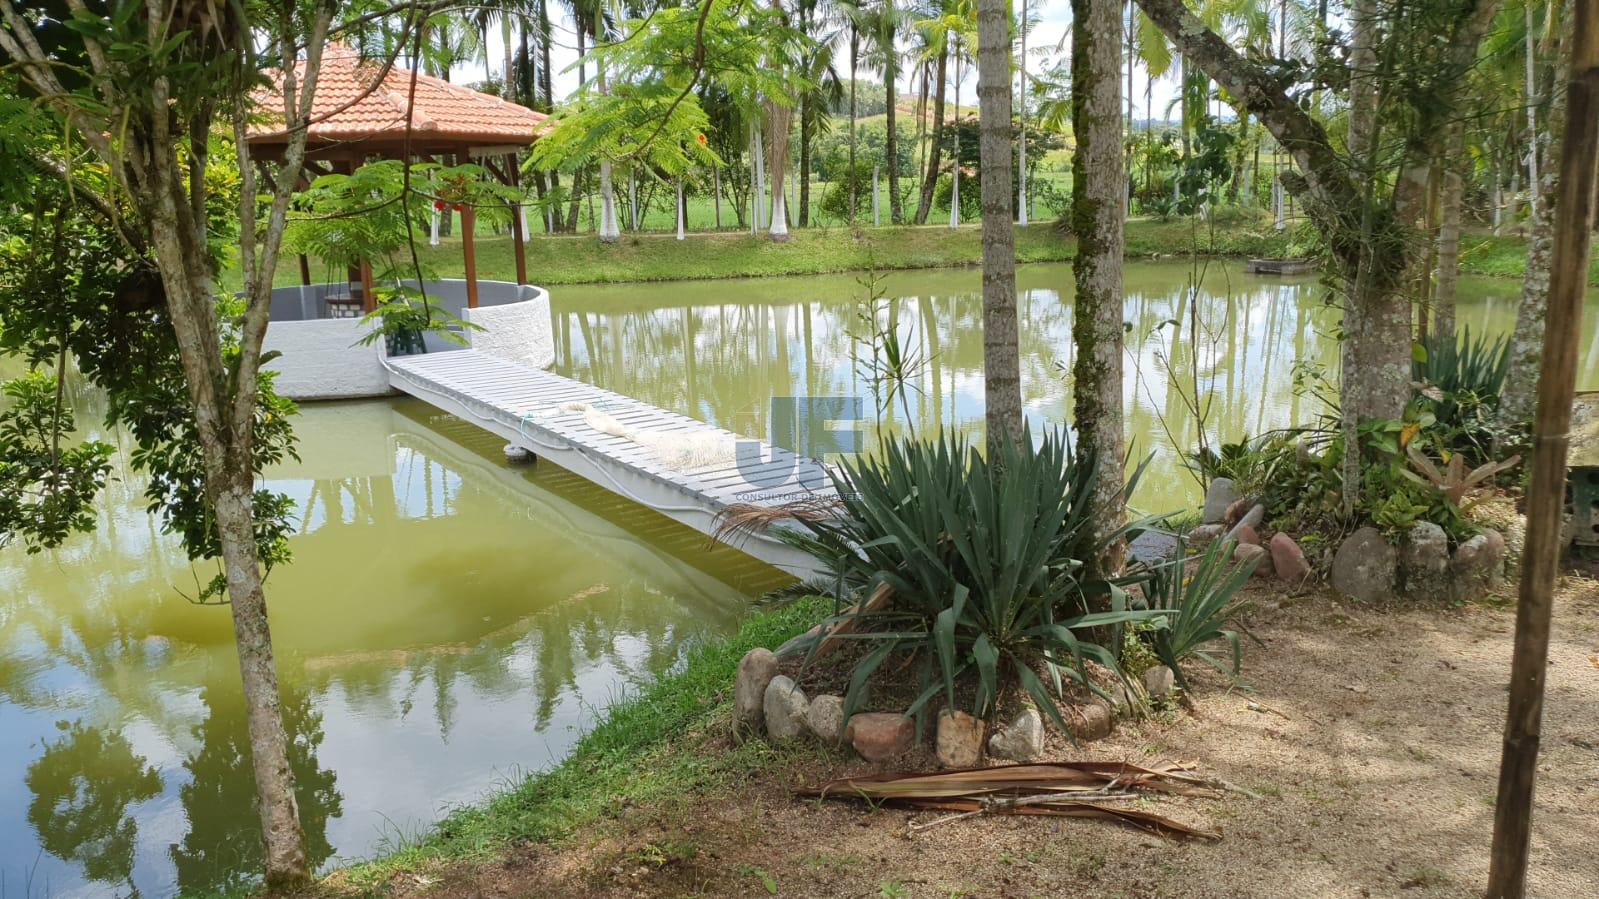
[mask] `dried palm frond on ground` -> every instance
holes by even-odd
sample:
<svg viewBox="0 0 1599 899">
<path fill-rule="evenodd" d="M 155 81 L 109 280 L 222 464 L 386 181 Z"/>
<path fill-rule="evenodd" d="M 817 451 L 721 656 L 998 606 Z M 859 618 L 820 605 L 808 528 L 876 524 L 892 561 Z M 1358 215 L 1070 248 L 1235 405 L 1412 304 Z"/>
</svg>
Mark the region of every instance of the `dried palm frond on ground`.
<svg viewBox="0 0 1599 899">
<path fill-rule="evenodd" d="M 1167 762 L 1149 768 L 1115 760 L 1012 765 L 914 774 L 879 774 L 843 778 L 795 791 L 796 795 L 819 798 L 852 799 L 903 807 L 959 812 L 921 827 L 981 814 L 1044 815 L 1108 819 L 1170 839 L 1221 839 L 1218 833 L 1202 830 L 1147 811 L 1113 805 L 1155 793 L 1216 799 L 1229 785 L 1197 774 L 1191 765 Z"/>
<path fill-rule="evenodd" d="M 806 498 L 774 505 L 762 505 L 751 503 L 731 503 L 719 513 L 712 537 L 723 542 L 732 542 L 731 538 L 747 536 L 763 532 L 773 524 L 784 520 L 815 521 L 838 514 L 842 507 L 837 498 L 832 496 L 823 498 Z"/>
</svg>

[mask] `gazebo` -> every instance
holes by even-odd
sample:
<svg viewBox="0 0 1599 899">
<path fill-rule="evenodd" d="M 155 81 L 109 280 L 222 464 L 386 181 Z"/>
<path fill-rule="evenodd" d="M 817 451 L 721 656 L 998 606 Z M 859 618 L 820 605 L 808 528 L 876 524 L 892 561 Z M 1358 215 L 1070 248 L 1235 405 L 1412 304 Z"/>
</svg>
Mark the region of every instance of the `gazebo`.
<svg viewBox="0 0 1599 899">
<path fill-rule="evenodd" d="M 506 185 L 519 186 L 518 153 L 531 145 L 546 126 L 547 116 L 511 102 L 431 76 L 361 58 L 351 47 L 332 43 L 323 52 L 307 141 L 307 167 L 315 174 L 349 173 L 369 159 L 403 159 L 409 157 L 443 157 L 459 164 L 475 160 Z M 460 212 L 468 308 L 479 306 L 474 239 L 475 211 L 469 204 Z M 280 119 L 267 118 L 252 127 L 247 142 L 266 158 L 281 153 L 288 137 Z M 527 283 L 525 237 L 519 204 L 512 207 L 511 226 L 518 284 Z M 359 279 L 363 310 L 374 309 L 371 267 L 364 263 L 351 279 Z M 309 262 L 300 256 L 301 283 L 310 284 Z M 295 75 L 303 84 L 305 61 L 296 62 Z M 270 115 L 272 101 L 259 104 Z"/>
</svg>

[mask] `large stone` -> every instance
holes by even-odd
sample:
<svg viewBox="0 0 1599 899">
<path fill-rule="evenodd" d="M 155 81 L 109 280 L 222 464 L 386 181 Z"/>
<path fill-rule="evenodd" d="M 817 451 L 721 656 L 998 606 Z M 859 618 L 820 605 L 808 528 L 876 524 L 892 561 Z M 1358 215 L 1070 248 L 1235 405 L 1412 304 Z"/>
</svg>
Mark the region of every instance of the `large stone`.
<svg viewBox="0 0 1599 899">
<path fill-rule="evenodd" d="M 1075 738 L 1080 741 L 1090 741 L 1102 739 L 1109 735 L 1113 721 L 1112 709 L 1105 702 L 1095 701 L 1079 707 L 1078 711 L 1080 720 L 1075 723 L 1076 727 Z"/>
<path fill-rule="evenodd" d="M 740 724 L 757 731 L 761 728 L 764 718 L 764 700 L 766 689 L 778 671 L 778 658 L 768 649 L 758 647 L 749 651 L 740 662 L 735 682 L 735 707 Z"/>
<path fill-rule="evenodd" d="M 852 715 L 846 727 L 845 738 L 864 759 L 875 762 L 885 762 L 890 761 L 910 750 L 915 742 L 915 725 L 914 720 L 898 713 L 870 712 Z"/>
<path fill-rule="evenodd" d="M 1431 522 L 1419 522 L 1409 530 L 1401 556 L 1406 594 L 1415 599 L 1436 600 L 1448 598 L 1450 589 L 1448 536 L 1440 526 Z"/>
<path fill-rule="evenodd" d="M 1331 569 L 1331 581 L 1334 588 L 1346 596 L 1363 601 L 1376 601 L 1392 597 L 1395 591 L 1398 553 L 1374 527 L 1362 527 L 1346 538 L 1335 553 Z"/>
<path fill-rule="evenodd" d="M 1236 527 L 1232 536 L 1238 543 L 1254 545 L 1258 546 L 1262 545 L 1262 541 L 1258 533 L 1254 527 L 1246 524 L 1241 523 Z"/>
<path fill-rule="evenodd" d="M 769 738 L 778 742 L 797 740 L 806 734 L 809 703 L 806 696 L 790 678 L 784 675 L 777 675 L 771 680 L 766 689 L 763 702 L 765 723 Z"/>
<path fill-rule="evenodd" d="M 1305 582 L 1312 576 L 1313 570 L 1300 547 L 1288 534 L 1280 532 L 1271 537 L 1269 545 L 1273 570 L 1278 578 L 1289 584 L 1297 586 Z"/>
<path fill-rule="evenodd" d="M 995 757 L 1020 762 L 1031 762 L 1042 754 L 1044 742 L 1044 730 L 1042 716 L 1035 708 L 1025 710 L 1008 724 L 998 730 L 989 740 L 989 754 Z"/>
<path fill-rule="evenodd" d="M 824 694 L 816 697 L 811 701 L 807 715 L 807 724 L 811 732 L 824 743 L 836 746 L 842 744 L 845 719 L 843 712 L 843 699 L 837 695 Z"/>
<path fill-rule="evenodd" d="M 1452 598 L 1457 601 L 1468 601 L 1477 599 L 1499 586 L 1502 580 L 1506 548 L 1503 536 L 1494 530 L 1487 530 L 1472 537 L 1457 547 L 1454 557 L 1450 562 L 1450 573 L 1452 577 Z"/>
<path fill-rule="evenodd" d="M 1175 688 L 1175 675 L 1171 668 L 1164 665 L 1155 665 L 1146 670 L 1143 675 L 1144 688 L 1152 698 L 1160 699 L 1171 695 Z"/>
<path fill-rule="evenodd" d="M 1229 507 L 1240 498 L 1233 479 L 1219 477 L 1212 480 L 1206 492 L 1201 521 L 1205 524 L 1221 523 Z"/>
<path fill-rule="evenodd" d="M 1240 564 L 1253 564 L 1253 576 L 1265 578 L 1272 570 L 1267 550 L 1256 544 L 1243 543 L 1235 546 L 1233 553 L 1234 562 Z"/>
<path fill-rule="evenodd" d="M 944 709 L 939 714 L 936 730 L 936 757 L 941 766 L 953 768 L 969 768 L 980 764 L 983 747 L 984 725 L 983 721 L 967 713 L 951 709 Z"/>
<path fill-rule="evenodd" d="M 1197 526 L 1189 530 L 1186 536 L 1190 544 L 1196 547 L 1205 547 L 1222 536 L 1226 529 L 1221 523 L 1211 523 Z"/>
</svg>

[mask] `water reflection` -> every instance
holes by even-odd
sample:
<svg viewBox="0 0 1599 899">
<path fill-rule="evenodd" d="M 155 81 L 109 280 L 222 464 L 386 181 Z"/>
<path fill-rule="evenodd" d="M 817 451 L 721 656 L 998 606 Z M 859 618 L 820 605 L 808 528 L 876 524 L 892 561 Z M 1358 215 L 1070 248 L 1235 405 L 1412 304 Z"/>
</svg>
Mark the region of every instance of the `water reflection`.
<svg viewBox="0 0 1599 899">
<path fill-rule="evenodd" d="M 553 293 L 558 367 L 563 373 L 748 434 L 770 437 L 770 399 L 778 395 L 851 395 L 868 397 L 857 318 L 867 292 L 856 276 L 563 288 Z M 1203 432 L 1210 442 L 1313 421 L 1325 407 L 1294 389 L 1296 369 L 1336 377 L 1338 314 L 1315 279 L 1270 279 L 1241 274 L 1239 262 L 1218 260 L 1195 267 L 1181 263 L 1143 263 L 1127 267 L 1124 317 L 1127 324 L 1124 393 L 1127 434 L 1136 450 L 1156 455 L 1135 501 L 1154 511 L 1195 501 L 1199 487 L 1174 448 L 1193 449 Z M 973 269 L 893 273 L 881 282 L 888 297 L 884 314 L 905 347 L 925 362 L 912 382 L 909 416 L 898 402 L 885 411 L 884 430 L 895 433 L 944 425 L 976 438 L 984 425 L 980 272 Z M 1018 270 L 1022 394 L 1025 414 L 1035 428 L 1070 421 L 1073 279 L 1067 265 L 1029 265 Z M 1508 330 L 1517 281 L 1465 280 L 1459 319 L 1475 329 Z"/>
<path fill-rule="evenodd" d="M 498 439 L 416 403 L 399 401 L 307 407 L 298 428 L 304 462 L 269 472 L 269 485 L 296 498 L 295 562 L 274 572 L 267 585 L 299 802 L 312 860 L 320 865 L 367 855 L 386 840 L 418 832 L 449 806 L 472 800 L 506 778 L 557 761 L 603 706 L 676 662 L 686 644 L 724 633 L 735 624 L 749 597 L 781 582 L 778 573 L 731 550 L 706 551 L 702 537 L 551 468 L 507 468 Z M 226 608 L 195 606 L 184 599 L 209 572 L 193 570 L 148 514 L 124 450 L 94 532 L 40 556 L 0 552 L 0 893 L 26 895 L 170 894 L 227 890 L 247 884 L 261 853 L 238 672 Z M 95 395 L 85 394 L 79 421 L 99 421 Z"/>
<path fill-rule="evenodd" d="M 250 769 L 249 741 L 241 695 L 233 684 L 208 684 L 200 691 L 200 702 L 209 710 L 206 718 L 191 730 L 196 744 L 182 764 L 189 781 L 180 788 L 180 799 L 189 830 L 170 850 L 179 890 L 186 894 L 215 893 L 245 888 L 264 861 L 254 783 L 239 773 Z M 322 719 L 306 689 L 294 686 L 281 690 L 284 724 L 289 736 L 289 763 L 296 780 L 296 797 L 301 817 L 308 861 L 319 867 L 335 854 L 328 838 L 328 823 L 342 813 L 342 798 L 337 789 L 337 773 L 320 765 L 316 754 L 324 739 Z"/>
<path fill-rule="evenodd" d="M 121 734 L 81 724 L 60 722 L 61 738 L 45 743 L 43 753 L 27 767 L 26 783 L 33 796 L 26 818 L 37 834 L 41 848 L 57 857 L 80 863 L 87 878 L 136 891 L 132 881 L 133 851 L 139 829 L 130 808 L 161 793 L 161 774 L 135 751 Z"/>
</svg>

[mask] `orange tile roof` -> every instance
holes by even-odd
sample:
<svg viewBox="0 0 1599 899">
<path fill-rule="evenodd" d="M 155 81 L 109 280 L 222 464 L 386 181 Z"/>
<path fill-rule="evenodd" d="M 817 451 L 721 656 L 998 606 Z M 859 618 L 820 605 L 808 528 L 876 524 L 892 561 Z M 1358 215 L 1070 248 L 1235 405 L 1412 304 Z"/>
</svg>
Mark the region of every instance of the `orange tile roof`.
<svg viewBox="0 0 1599 899">
<path fill-rule="evenodd" d="M 379 83 L 375 83 L 383 68 L 380 62 L 362 59 L 355 51 L 341 44 L 330 44 L 323 53 L 309 133 L 309 147 L 379 140 L 390 144 L 405 139 L 407 102 L 412 88 L 412 71 L 393 65 Z M 420 145 L 529 144 L 546 128 L 547 116 L 503 99 L 420 73 L 415 75 L 415 112 L 411 126 L 412 140 Z M 281 92 L 265 89 L 257 96 L 257 108 L 262 120 L 250 127 L 251 143 L 283 144 Z M 306 63 L 302 60 L 295 63 L 295 76 L 303 83 Z"/>
</svg>

